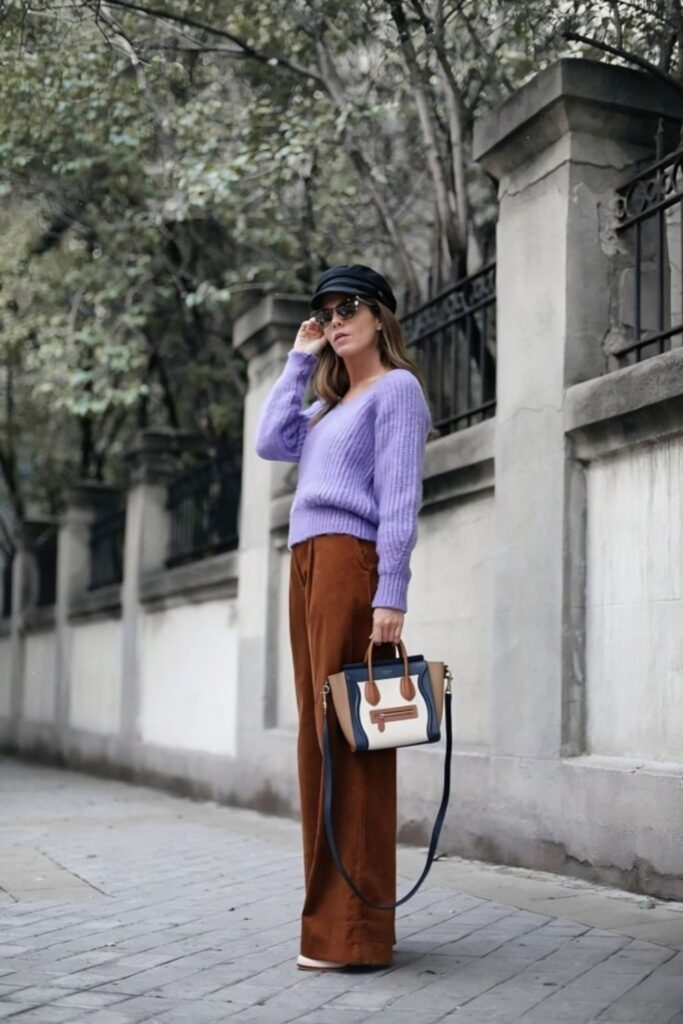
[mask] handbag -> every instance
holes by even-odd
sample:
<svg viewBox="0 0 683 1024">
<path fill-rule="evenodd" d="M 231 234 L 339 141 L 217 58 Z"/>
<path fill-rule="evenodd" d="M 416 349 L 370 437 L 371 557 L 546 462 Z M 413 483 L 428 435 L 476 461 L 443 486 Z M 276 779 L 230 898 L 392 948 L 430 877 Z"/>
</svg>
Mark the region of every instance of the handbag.
<svg viewBox="0 0 683 1024">
<path fill-rule="evenodd" d="M 323 763 L 324 819 L 327 841 L 336 867 L 354 893 L 366 904 L 376 909 L 392 910 L 404 903 L 418 891 L 431 868 L 450 797 L 450 772 L 452 752 L 452 676 L 448 665 L 441 661 L 428 661 L 421 655 L 408 656 L 403 642 L 399 640 L 400 657 L 372 662 L 372 640 L 363 662 L 344 664 L 340 671 L 327 677 L 322 690 L 323 716 Z M 371 756 L 375 750 L 439 742 L 441 735 L 441 719 L 446 718 L 446 744 L 442 798 L 434 824 L 425 865 L 421 875 L 408 893 L 394 903 L 378 904 L 371 902 L 362 894 L 342 863 L 335 838 L 333 822 L 333 769 L 328 720 L 328 700 L 330 696 L 341 729 L 353 752 L 360 756 Z"/>
</svg>

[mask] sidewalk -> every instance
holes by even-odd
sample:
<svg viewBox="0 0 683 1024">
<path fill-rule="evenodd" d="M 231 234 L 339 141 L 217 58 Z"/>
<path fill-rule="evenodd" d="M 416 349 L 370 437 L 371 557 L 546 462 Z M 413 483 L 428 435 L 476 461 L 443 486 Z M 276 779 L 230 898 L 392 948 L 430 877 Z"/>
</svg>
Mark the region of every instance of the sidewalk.
<svg viewBox="0 0 683 1024">
<path fill-rule="evenodd" d="M 432 1024 L 589 1024 L 683 1024 L 683 903 L 662 903 L 562 877 L 450 859 L 437 861 L 423 890 L 398 912 L 398 945 L 393 968 L 374 973 L 309 974 L 295 970 L 302 885 L 297 823 L 0 757 L 0 1019 L 23 1024 L 216 1024 L 282 1024 L 294 1020 L 313 1024 Z M 419 871 L 424 852 L 402 848 L 398 857 L 402 891 Z"/>
</svg>

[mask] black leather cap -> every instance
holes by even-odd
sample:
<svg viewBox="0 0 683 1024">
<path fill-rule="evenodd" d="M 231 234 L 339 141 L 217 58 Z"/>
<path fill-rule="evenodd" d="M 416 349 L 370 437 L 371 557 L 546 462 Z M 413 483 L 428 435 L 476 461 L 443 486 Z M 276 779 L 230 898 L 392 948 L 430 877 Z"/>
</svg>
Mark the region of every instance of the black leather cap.
<svg viewBox="0 0 683 1024">
<path fill-rule="evenodd" d="M 380 302 L 394 313 L 397 307 L 397 302 L 390 284 L 383 275 L 369 267 L 358 264 L 336 265 L 323 272 L 318 281 L 311 299 L 311 309 L 320 308 L 323 296 L 332 293 L 357 294 L 362 297 Z"/>
</svg>

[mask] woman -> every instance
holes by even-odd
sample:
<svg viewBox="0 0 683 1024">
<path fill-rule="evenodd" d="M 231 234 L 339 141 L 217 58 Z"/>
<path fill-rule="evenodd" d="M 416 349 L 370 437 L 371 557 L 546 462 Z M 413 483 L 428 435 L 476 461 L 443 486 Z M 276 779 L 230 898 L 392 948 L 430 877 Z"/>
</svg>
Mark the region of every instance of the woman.
<svg viewBox="0 0 683 1024">
<path fill-rule="evenodd" d="M 387 280 L 371 268 L 359 264 L 334 266 L 321 275 L 311 301 L 312 317 L 302 323 L 283 370 L 263 408 L 257 430 L 256 451 L 263 458 L 299 463 L 298 483 L 290 515 L 288 546 L 291 551 L 289 602 L 291 644 L 299 715 L 298 758 L 306 889 L 298 968 L 312 970 L 339 970 L 351 965 L 390 965 L 395 937 L 393 911 L 371 909 L 355 896 L 335 868 L 326 843 L 322 807 L 322 686 L 329 674 L 339 671 L 344 663 L 362 661 L 372 638 L 374 660 L 396 657 L 407 608 L 410 554 L 417 540 L 417 517 L 421 503 L 423 456 L 432 421 L 417 368 L 408 356 L 400 325 L 395 317 L 396 300 Z M 329 708 L 328 712 L 335 772 L 335 827 L 343 863 L 371 903 L 388 903 L 396 900 L 396 750 L 352 754 Z M 312 373 L 317 400 L 302 410 L 303 393 Z"/>
</svg>

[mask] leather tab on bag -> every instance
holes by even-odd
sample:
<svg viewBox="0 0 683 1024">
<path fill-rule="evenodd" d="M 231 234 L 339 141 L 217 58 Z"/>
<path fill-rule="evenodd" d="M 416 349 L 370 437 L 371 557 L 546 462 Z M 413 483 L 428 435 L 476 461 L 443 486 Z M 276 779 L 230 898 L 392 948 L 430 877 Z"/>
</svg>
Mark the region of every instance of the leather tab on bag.
<svg viewBox="0 0 683 1024">
<path fill-rule="evenodd" d="M 416 695 L 416 689 L 410 677 L 407 674 L 402 677 L 400 687 L 400 691 L 403 698 L 408 701 L 412 701 Z"/>
<path fill-rule="evenodd" d="M 380 702 L 381 697 L 379 689 L 371 675 L 371 678 L 366 682 L 364 690 L 366 702 L 374 706 Z"/>
</svg>

